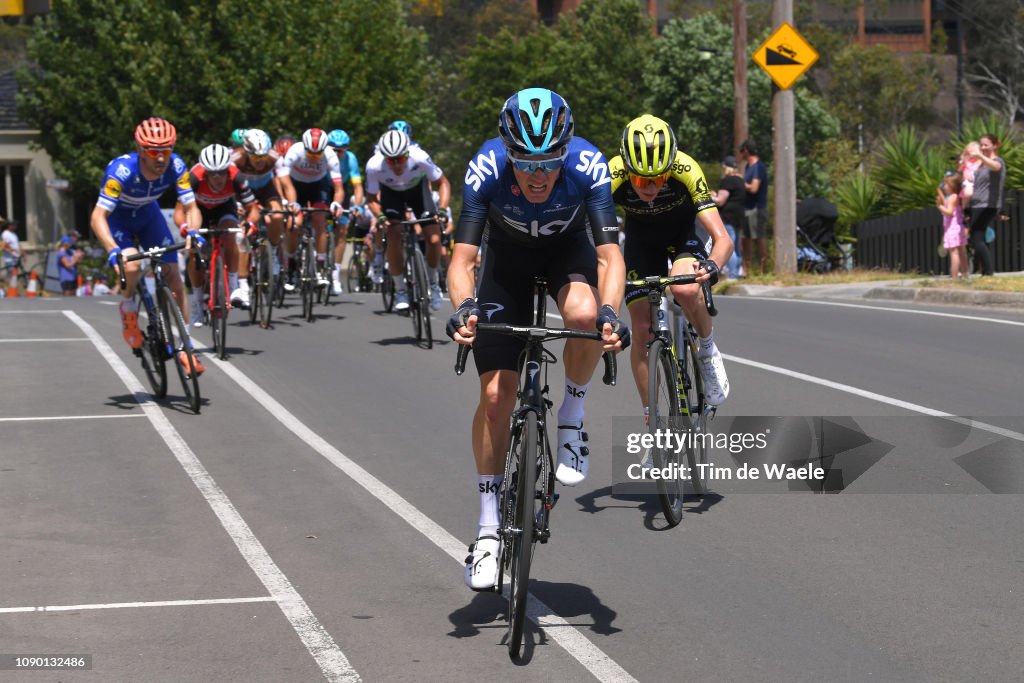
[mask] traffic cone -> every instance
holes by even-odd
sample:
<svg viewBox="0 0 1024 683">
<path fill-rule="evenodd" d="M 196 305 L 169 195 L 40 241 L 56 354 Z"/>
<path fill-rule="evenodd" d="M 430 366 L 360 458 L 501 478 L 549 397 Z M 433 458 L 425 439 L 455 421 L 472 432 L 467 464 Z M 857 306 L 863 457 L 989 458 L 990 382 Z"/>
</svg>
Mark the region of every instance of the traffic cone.
<svg viewBox="0 0 1024 683">
<path fill-rule="evenodd" d="M 35 271 L 30 271 L 30 279 L 27 290 L 25 294 L 26 297 L 34 297 L 38 296 L 39 290 L 39 285 L 37 277 Z"/>
<path fill-rule="evenodd" d="M 6 294 L 7 298 L 11 298 L 19 296 L 18 286 L 17 285 L 19 273 L 17 267 L 12 268 Z"/>
</svg>

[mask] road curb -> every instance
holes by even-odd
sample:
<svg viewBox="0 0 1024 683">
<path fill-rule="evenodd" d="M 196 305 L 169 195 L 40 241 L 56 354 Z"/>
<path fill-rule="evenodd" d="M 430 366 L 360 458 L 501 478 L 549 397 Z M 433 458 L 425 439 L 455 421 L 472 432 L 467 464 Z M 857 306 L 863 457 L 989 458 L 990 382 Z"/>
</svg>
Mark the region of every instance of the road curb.
<svg viewBox="0 0 1024 683">
<path fill-rule="evenodd" d="M 864 295 L 864 299 L 883 299 L 920 302 L 925 303 L 946 304 L 976 306 L 991 306 L 1024 308 L 1024 293 L 965 290 L 949 288 L 879 287 L 867 291 Z"/>
</svg>

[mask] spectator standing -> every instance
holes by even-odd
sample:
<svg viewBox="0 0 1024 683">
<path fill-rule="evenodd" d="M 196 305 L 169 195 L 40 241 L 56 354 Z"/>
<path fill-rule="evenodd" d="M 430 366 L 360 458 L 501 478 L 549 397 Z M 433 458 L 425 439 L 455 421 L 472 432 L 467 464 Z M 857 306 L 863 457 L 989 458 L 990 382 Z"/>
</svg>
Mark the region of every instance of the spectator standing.
<svg viewBox="0 0 1024 683">
<path fill-rule="evenodd" d="M 87 296 L 92 296 L 94 292 L 94 279 L 91 275 L 86 277 L 82 286 L 77 288 L 76 292 L 76 296 L 82 297 Z"/>
<path fill-rule="evenodd" d="M 742 254 L 738 239 L 741 233 L 745 217 L 744 213 L 745 187 L 744 181 L 740 174 L 736 158 L 728 154 L 722 161 L 723 174 L 718 189 L 711 194 L 715 204 L 719 207 L 719 211 L 726 229 L 736 248 L 726 264 L 725 273 L 730 278 L 742 277 L 744 274 L 741 268 Z"/>
<path fill-rule="evenodd" d="M 108 284 L 108 279 L 106 275 L 101 273 L 97 277 L 92 292 L 93 296 L 105 296 L 110 295 L 112 291 Z"/>
<path fill-rule="evenodd" d="M 744 201 L 745 217 L 741 247 L 744 273 L 750 274 L 750 262 L 755 246 L 757 251 L 759 267 L 762 273 L 767 271 L 767 212 L 768 178 L 767 167 L 759 158 L 755 141 L 747 139 L 740 146 L 740 154 L 745 164 L 744 183 L 746 192 Z"/>
<path fill-rule="evenodd" d="M 0 224 L 3 228 L 2 235 L 2 257 L 3 274 L 4 278 L 10 282 L 13 268 L 18 265 L 22 253 L 19 239 L 15 230 L 15 223 L 10 223 L 4 218 L 0 216 Z"/>
<path fill-rule="evenodd" d="M 78 288 L 78 272 L 77 267 L 83 256 L 82 250 L 77 247 L 77 235 L 66 235 L 60 239 L 57 255 L 59 278 L 63 296 L 75 296 Z"/>
<path fill-rule="evenodd" d="M 1005 176 L 1005 161 L 998 156 L 999 140 L 994 134 L 985 134 L 980 141 L 980 164 L 974 174 L 974 184 L 969 203 L 971 214 L 969 224 L 970 243 L 981 266 L 981 274 L 985 276 L 993 275 L 994 271 L 993 259 L 985 240 L 986 230 L 996 217 L 1001 207 Z"/>
<path fill-rule="evenodd" d="M 950 259 L 950 276 L 955 279 L 967 277 L 968 263 L 966 252 L 967 236 L 967 230 L 964 220 L 960 195 L 962 190 L 963 182 L 962 176 L 957 172 L 949 171 L 945 176 L 942 184 L 937 193 L 936 204 L 943 216 L 943 246 L 947 249 Z"/>
</svg>

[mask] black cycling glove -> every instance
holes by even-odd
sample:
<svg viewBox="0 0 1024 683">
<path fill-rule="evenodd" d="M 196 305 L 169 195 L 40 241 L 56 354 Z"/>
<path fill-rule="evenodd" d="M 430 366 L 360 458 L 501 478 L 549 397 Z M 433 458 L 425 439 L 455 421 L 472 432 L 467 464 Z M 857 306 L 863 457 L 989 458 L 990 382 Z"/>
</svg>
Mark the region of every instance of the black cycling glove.
<svg viewBox="0 0 1024 683">
<path fill-rule="evenodd" d="M 458 308 L 450 318 L 446 326 L 446 332 L 448 336 L 454 340 L 456 332 L 462 327 L 466 326 L 469 317 L 473 315 L 479 316 L 481 312 L 475 300 L 471 298 L 467 298 L 462 302 Z"/>
<path fill-rule="evenodd" d="M 713 286 L 719 282 L 720 276 L 720 270 L 716 262 L 711 260 L 701 261 L 701 264 L 706 271 L 710 274 L 710 278 L 708 281 L 709 286 Z"/>
<path fill-rule="evenodd" d="M 613 308 L 610 305 L 606 304 L 601 307 L 597 321 L 597 331 L 603 331 L 604 323 L 609 323 L 612 327 L 613 333 L 618 334 L 622 345 L 622 350 L 625 350 L 630 344 L 630 331 L 627 325 L 619 319 Z"/>
</svg>

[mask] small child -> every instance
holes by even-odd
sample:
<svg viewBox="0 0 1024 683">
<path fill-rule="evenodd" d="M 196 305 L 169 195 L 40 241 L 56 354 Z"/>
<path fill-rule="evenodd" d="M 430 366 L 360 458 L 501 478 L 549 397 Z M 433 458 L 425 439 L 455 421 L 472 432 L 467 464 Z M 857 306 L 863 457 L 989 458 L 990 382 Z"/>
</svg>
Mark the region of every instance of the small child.
<svg viewBox="0 0 1024 683">
<path fill-rule="evenodd" d="M 943 246 L 947 249 L 950 259 L 950 272 L 951 278 L 966 278 L 968 265 L 966 252 L 967 236 L 968 231 L 963 219 L 962 205 L 960 195 L 964 184 L 962 175 L 956 172 L 947 172 L 943 181 L 941 197 L 937 197 L 936 204 L 943 216 Z"/>
</svg>

